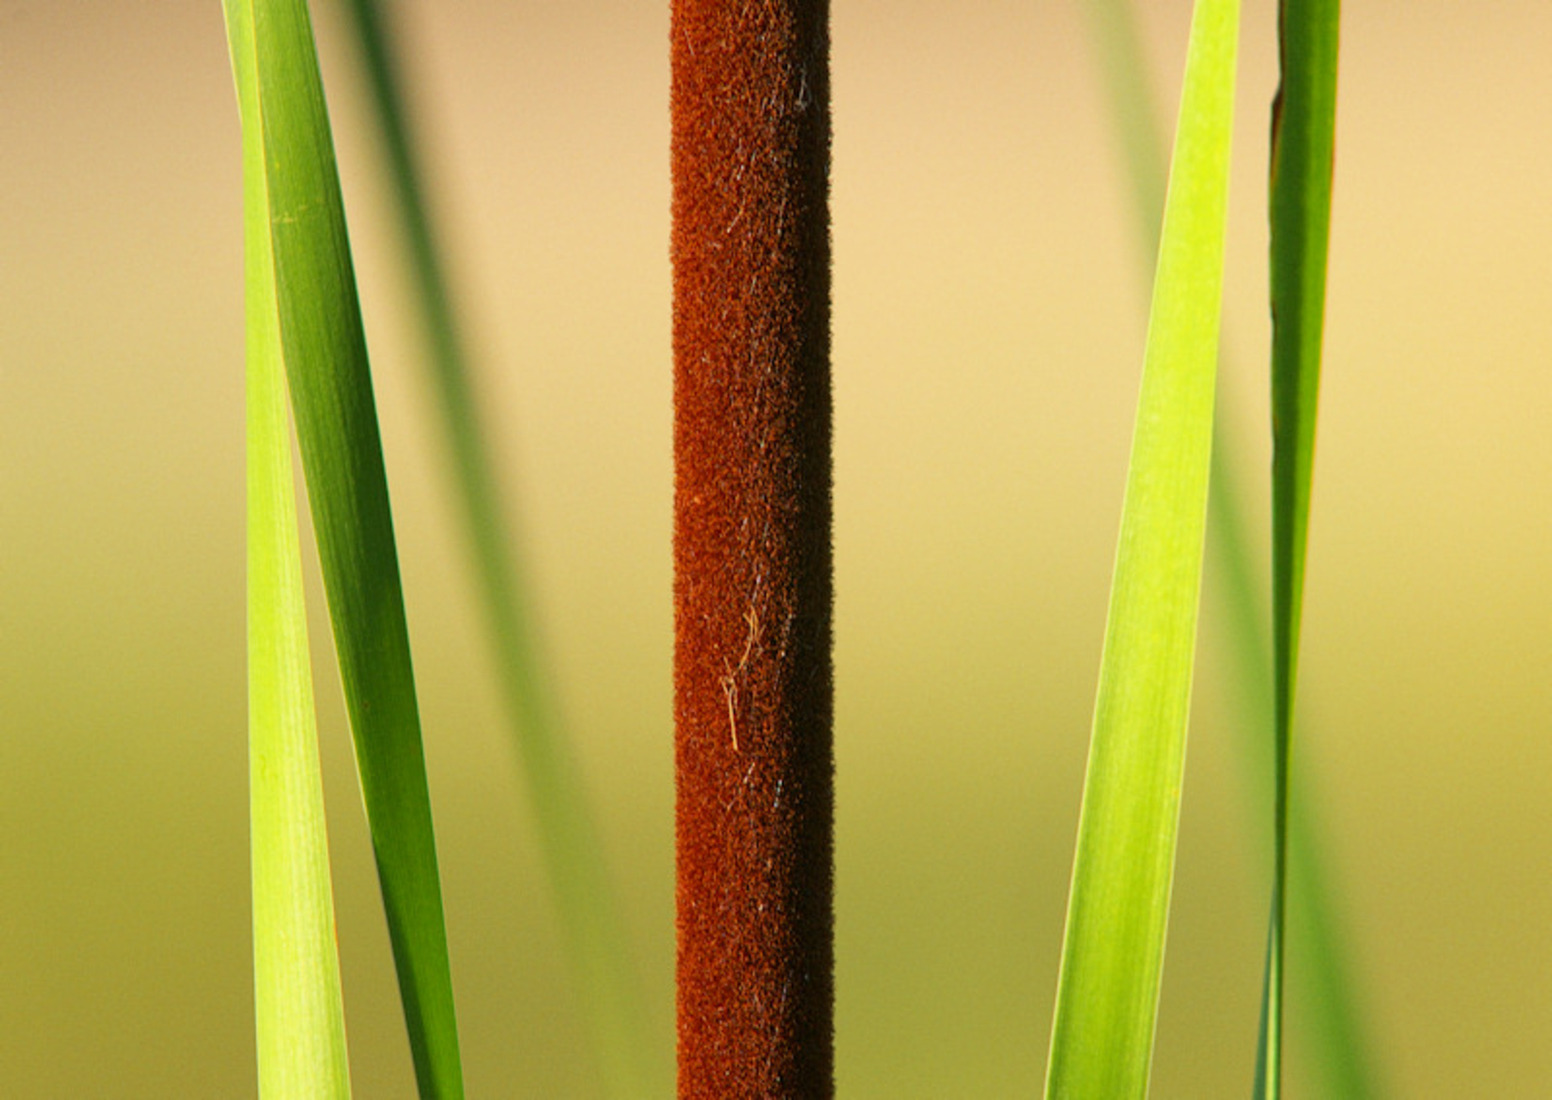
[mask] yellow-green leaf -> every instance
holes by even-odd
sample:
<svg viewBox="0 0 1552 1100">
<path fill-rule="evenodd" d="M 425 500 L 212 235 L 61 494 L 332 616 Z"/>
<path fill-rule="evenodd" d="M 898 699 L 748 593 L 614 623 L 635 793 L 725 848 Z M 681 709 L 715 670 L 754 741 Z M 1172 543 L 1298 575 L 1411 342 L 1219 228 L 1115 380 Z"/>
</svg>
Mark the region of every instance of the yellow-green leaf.
<svg viewBox="0 0 1552 1100">
<path fill-rule="evenodd" d="M 1238 25 L 1238 0 L 1198 0 L 1193 18 L 1109 611 L 1061 968 L 1045 1094 L 1054 1100 L 1121 1100 L 1146 1095 L 1171 887 L 1193 665 L 1210 458 Z"/>
<path fill-rule="evenodd" d="M 307 7 L 303 0 L 228 0 L 228 24 L 240 28 L 231 36 L 251 50 L 254 96 L 241 99 L 244 129 L 260 135 L 269 242 L 281 352 L 289 385 L 361 784 L 420 1093 L 441 1100 L 461 1099 L 463 1087 L 430 803 L 398 565 L 371 382 L 327 114 Z"/>
<path fill-rule="evenodd" d="M 290 428 L 280 347 L 261 136 L 255 127 L 243 127 L 246 327 L 248 642 L 251 857 L 256 1031 L 260 1095 L 267 1100 L 342 1100 L 350 1095 L 342 1003 L 293 484 Z M 242 118 L 255 117 L 257 93 L 250 23 L 231 0 L 226 5 L 230 47 Z"/>
</svg>

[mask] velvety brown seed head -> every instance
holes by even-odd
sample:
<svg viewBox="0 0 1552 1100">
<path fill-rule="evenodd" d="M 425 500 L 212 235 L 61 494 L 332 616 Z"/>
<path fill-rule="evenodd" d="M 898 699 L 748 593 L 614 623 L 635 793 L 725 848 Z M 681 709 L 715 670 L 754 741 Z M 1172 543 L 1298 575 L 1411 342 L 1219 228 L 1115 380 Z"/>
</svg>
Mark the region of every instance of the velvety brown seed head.
<svg viewBox="0 0 1552 1100">
<path fill-rule="evenodd" d="M 675 676 L 679 1096 L 685 1098 L 833 1096 L 831 631 L 828 145 L 828 4 L 822 0 L 674 0 L 672 11 L 672 122 L 675 408 Z"/>
</svg>

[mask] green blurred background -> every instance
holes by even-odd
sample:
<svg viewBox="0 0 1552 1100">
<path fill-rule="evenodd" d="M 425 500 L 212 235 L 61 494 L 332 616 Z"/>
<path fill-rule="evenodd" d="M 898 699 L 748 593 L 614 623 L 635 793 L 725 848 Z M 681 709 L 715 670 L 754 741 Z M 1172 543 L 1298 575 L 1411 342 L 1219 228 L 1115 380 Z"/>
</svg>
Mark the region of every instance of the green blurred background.
<svg viewBox="0 0 1552 1100">
<path fill-rule="evenodd" d="M 838 759 L 838 1079 L 845 1097 L 1030 1097 L 1040 1084 L 1143 329 L 1132 212 L 1087 25 L 1074 1 L 835 0 L 833 28 Z M 241 202 L 237 116 L 216 0 L 0 0 L 0 1091 L 9 1097 L 253 1095 L 244 718 Z M 1327 354 L 1305 625 L 1303 768 L 1318 799 L 1376 1055 L 1396 1097 L 1541 1096 L 1552 1073 L 1552 557 L 1552 8 L 1541 0 L 1350 4 L 1344 28 Z M 622 0 L 455 2 L 398 4 L 408 68 L 497 447 L 528 537 L 554 674 L 602 814 L 664 1045 L 673 1040 L 667 4 Z M 423 706 L 470 1095 L 592 1096 L 522 792 L 503 730 L 429 407 L 417 328 L 353 51 L 338 10 L 323 2 L 318 24 L 377 377 Z M 1153 1084 L 1159 1097 L 1246 1096 L 1253 1059 L 1268 876 L 1209 601 Z M 324 619 L 313 620 L 352 1067 L 358 1096 L 410 1097 L 410 1068 Z M 1259 526 L 1265 519 L 1265 171 L 1268 106 L 1276 81 L 1272 4 L 1246 9 L 1226 307 L 1227 397 Z M 1143 5 L 1161 104 L 1176 92 L 1190 7 L 1174 0 Z M 1294 1096 L 1319 1095 L 1298 1011 L 1291 1018 Z"/>
</svg>

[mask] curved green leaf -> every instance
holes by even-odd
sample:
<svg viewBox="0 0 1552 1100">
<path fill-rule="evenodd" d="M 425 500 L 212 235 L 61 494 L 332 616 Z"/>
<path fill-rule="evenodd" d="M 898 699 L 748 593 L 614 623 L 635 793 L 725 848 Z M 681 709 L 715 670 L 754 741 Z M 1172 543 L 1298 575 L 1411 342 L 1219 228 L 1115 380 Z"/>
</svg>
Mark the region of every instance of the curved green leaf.
<svg viewBox="0 0 1552 1100">
<path fill-rule="evenodd" d="M 268 1100 L 342 1100 L 350 1095 L 348 1066 L 296 516 L 289 427 L 269 237 L 269 218 L 261 136 L 254 126 L 243 127 L 247 367 L 246 372 L 249 737 L 255 1005 L 260 1095 Z M 242 117 L 254 118 L 257 96 L 251 26 L 231 0 L 226 5 L 230 46 Z"/>
<path fill-rule="evenodd" d="M 1069 906 L 1046 1088 L 1046 1097 L 1120 1100 L 1146 1095 L 1167 922 L 1192 674 L 1208 486 L 1238 24 L 1238 0 L 1198 0 L 1194 12 L 1109 612 Z"/>
<path fill-rule="evenodd" d="M 307 8 L 303 0 L 229 0 L 229 19 L 252 44 L 254 87 L 243 125 L 261 135 L 279 334 L 302 456 L 361 784 L 421 1096 L 461 1099 L 463 1088 L 433 829 L 405 616 L 378 428 L 330 131 Z"/>
</svg>

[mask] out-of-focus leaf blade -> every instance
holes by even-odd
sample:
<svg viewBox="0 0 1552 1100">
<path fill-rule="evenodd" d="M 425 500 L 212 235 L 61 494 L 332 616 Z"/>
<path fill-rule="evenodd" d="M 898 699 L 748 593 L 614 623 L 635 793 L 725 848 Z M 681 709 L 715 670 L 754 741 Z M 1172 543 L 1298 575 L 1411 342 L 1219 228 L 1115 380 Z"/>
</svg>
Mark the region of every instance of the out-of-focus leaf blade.
<svg viewBox="0 0 1552 1100">
<path fill-rule="evenodd" d="M 1051 1099 L 1120 1100 L 1146 1095 L 1168 914 L 1195 644 L 1210 457 L 1238 24 L 1238 0 L 1197 0 L 1192 25 L 1109 612 L 1067 921 L 1046 1089 Z"/>
<path fill-rule="evenodd" d="M 329 125 L 309 17 L 304 0 L 258 0 L 246 13 L 253 46 L 256 98 L 246 123 L 261 132 L 280 340 L 302 456 L 360 778 L 421 1096 L 458 1100 L 463 1088 L 432 821 L 406 624 L 380 440 Z"/>
<path fill-rule="evenodd" d="M 491 637 L 508 719 L 535 815 L 538 838 L 556 900 L 562 935 L 608 1095 L 631 1099 L 670 1092 L 672 1069 L 652 1039 L 648 1016 L 593 815 L 546 676 L 515 524 L 501 509 L 497 480 L 482 428 L 466 347 L 438 246 L 396 60 L 390 15 L 377 0 L 350 0 L 347 4 L 359 42 L 428 341 L 431 373 Z"/>
<path fill-rule="evenodd" d="M 257 95 L 250 7 L 241 0 L 225 0 L 228 35 L 243 127 L 246 328 L 248 635 L 250 799 L 256 1030 L 260 1095 L 268 1100 L 344 1100 L 350 1091 L 322 789 L 317 746 L 285 386 L 281 356 L 261 132 L 257 126 Z"/>
<path fill-rule="evenodd" d="M 1279 7 L 1281 84 L 1274 107 L 1270 174 L 1273 460 L 1273 675 L 1275 704 L 1274 883 L 1255 1097 L 1275 1100 L 1281 1093 L 1283 982 L 1288 841 L 1289 774 L 1323 328 L 1333 160 L 1340 0 L 1281 0 Z"/>
</svg>

